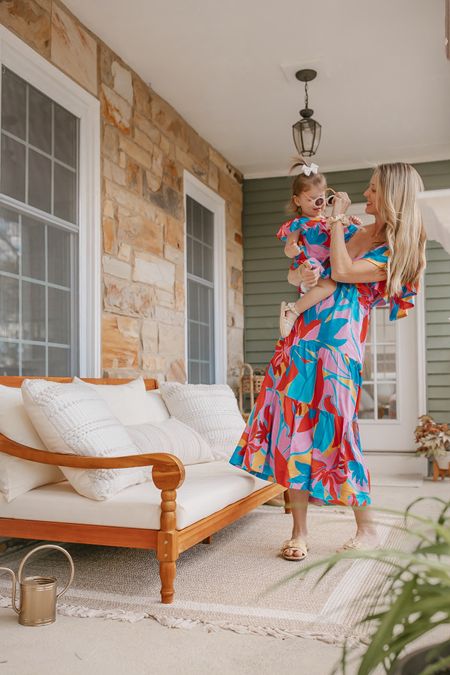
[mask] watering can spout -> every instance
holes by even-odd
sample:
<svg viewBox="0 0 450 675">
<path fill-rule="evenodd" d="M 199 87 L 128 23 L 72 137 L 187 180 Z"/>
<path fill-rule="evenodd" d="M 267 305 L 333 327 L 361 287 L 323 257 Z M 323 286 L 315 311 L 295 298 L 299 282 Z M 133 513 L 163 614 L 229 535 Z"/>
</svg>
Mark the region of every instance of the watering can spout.
<svg viewBox="0 0 450 675">
<path fill-rule="evenodd" d="M 4 567 L 0 567 L 0 574 L 4 572 L 9 574 L 12 578 L 12 588 L 11 593 L 12 603 L 12 607 L 17 614 L 19 614 L 20 610 L 19 609 L 16 605 L 16 577 L 14 571 L 8 568 Z"/>
</svg>

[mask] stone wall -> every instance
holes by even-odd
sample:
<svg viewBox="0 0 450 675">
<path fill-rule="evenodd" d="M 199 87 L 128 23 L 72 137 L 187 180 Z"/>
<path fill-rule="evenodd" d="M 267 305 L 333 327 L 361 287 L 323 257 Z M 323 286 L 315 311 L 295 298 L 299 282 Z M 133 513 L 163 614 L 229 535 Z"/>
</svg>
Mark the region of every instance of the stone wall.
<svg viewBox="0 0 450 675">
<path fill-rule="evenodd" d="M 226 200 L 228 369 L 230 383 L 235 380 L 238 364 L 243 358 L 242 212 L 242 175 L 213 148 L 107 46 L 78 21 L 63 5 L 52 0 L 1 0 L 0 5 L 0 22 L 95 96 L 101 100 L 101 123 L 103 267 L 102 363 L 105 375 L 124 377 L 139 373 L 160 379 L 183 379 L 185 370 L 184 353 L 185 291 L 183 169 L 187 170 Z"/>
</svg>

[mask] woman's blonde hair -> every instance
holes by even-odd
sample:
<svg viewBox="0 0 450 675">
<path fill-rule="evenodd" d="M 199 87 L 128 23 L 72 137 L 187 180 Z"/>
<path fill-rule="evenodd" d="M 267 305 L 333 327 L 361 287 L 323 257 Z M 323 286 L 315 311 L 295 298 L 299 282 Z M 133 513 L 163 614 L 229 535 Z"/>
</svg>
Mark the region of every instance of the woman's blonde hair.
<svg viewBox="0 0 450 675">
<path fill-rule="evenodd" d="M 301 209 L 294 203 L 294 197 L 300 195 L 301 193 L 319 185 L 323 185 L 324 189 L 327 187 L 327 182 L 325 176 L 320 173 L 312 173 L 308 176 L 302 173 L 297 175 L 296 175 L 292 183 L 291 198 L 285 210 L 289 213 L 293 213 L 301 215 Z M 302 156 L 294 157 L 289 173 L 299 167 L 308 166 L 308 163 Z"/>
<path fill-rule="evenodd" d="M 417 285 L 426 264 L 425 252 L 426 236 L 421 214 L 417 199 L 417 193 L 424 190 L 422 179 L 414 167 L 406 163 L 390 163 L 377 166 L 372 177 L 376 184 L 376 208 L 381 218 L 386 223 L 386 238 L 390 253 L 387 270 L 387 295 L 391 297 L 400 293 L 404 284 L 409 283 Z"/>
</svg>

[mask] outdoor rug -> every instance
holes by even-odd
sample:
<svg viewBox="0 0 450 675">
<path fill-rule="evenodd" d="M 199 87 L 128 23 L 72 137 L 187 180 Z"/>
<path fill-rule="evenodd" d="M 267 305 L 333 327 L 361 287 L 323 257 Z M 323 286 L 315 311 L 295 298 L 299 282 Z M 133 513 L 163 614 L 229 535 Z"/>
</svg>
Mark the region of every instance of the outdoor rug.
<svg viewBox="0 0 450 675">
<path fill-rule="evenodd" d="M 73 585 L 59 602 L 58 612 L 71 616 L 112 618 L 129 621 L 152 618 L 167 626 L 187 628 L 201 625 L 209 630 L 228 629 L 238 632 L 271 635 L 275 637 L 312 637 L 338 644 L 345 639 L 366 643 L 371 632 L 367 624 L 359 625 L 369 606 L 368 596 L 383 584 L 388 568 L 385 562 L 343 560 L 316 586 L 321 571 L 314 570 L 303 576 L 302 569 L 307 563 L 284 561 L 277 553 L 283 540 L 289 537 L 291 518 L 278 508 L 266 506 L 256 510 L 214 536 L 210 545 L 200 544 L 183 553 L 178 560 L 174 604 L 165 606 L 160 603 L 158 566 L 154 551 L 70 544 L 65 545 L 74 559 L 75 577 Z M 350 511 L 311 508 L 308 564 L 328 556 L 354 533 L 354 520 Z M 67 560 L 55 551 L 34 556 L 26 565 L 25 574 L 55 575 L 62 583 L 67 577 Z M 384 518 L 379 525 L 383 547 L 394 549 L 409 549 L 410 543 L 399 519 Z M 0 557 L 0 565 L 17 569 L 20 561 L 27 551 L 39 542 L 11 541 Z M 0 576 L 0 606 L 8 607 L 10 598 L 10 581 L 8 576 Z"/>
</svg>

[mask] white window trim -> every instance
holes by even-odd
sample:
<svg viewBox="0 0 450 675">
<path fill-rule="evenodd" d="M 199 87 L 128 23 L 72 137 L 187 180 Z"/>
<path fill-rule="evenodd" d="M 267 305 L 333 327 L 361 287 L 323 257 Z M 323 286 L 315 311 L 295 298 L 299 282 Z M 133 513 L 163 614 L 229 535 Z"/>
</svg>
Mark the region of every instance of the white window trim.
<svg viewBox="0 0 450 675">
<path fill-rule="evenodd" d="M 225 207 L 225 200 L 187 171 L 184 171 L 185 212 L 186 214 L 186 196 L 190 197 L 214 213 L 214 315 L 215 383 L 227 383 L 227 323 L 226 246 Z M 186 365 L 188 361 L 187 310 L 187 298 L 185 297 L 185 353 Z M 185 246 L 185 292 L 187 296 L 187 268 L 186 221 L 185 223 L 184 234 Z"/>
<path fill-rule="evenodd" d="M 101 217 L 100 180 L 100 110 L 99 101 L 4 27 L 0 25 L 0 65 L 4 65 L 79 118 L 80 151 L 79 156 L 79 336 L 80 376 L 99 376 L 101 372 Z"/>
</svg>

